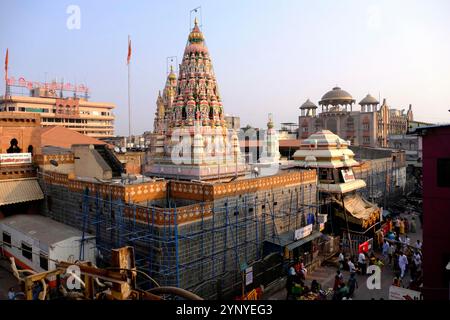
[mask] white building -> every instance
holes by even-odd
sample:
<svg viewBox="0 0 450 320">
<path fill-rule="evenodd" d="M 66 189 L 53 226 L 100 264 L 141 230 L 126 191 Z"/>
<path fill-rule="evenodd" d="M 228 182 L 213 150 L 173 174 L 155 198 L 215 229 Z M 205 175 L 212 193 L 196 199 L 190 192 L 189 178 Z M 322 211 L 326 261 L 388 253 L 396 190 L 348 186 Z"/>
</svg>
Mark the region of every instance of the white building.
<svg viewBox="0 0 450 320">
<path fill-rule="evenodd" d="M 55 269 L 55 261 L 73 261 L 80 260 L 81 241 L 82 237 L 82 231 L 58 222 L 46 217 L 38 215 L 15 215 L 0 220 L 0 231 L 2 235 L 2 248 L 5 255 L 14 257 L 17 266 L 26 269 L 30 269 L 38 272 L 42 272 Z M 81 260 L 95 262 L 95 254 L 96 248 L 95 237 L 86 233 Z"/>
</svg>

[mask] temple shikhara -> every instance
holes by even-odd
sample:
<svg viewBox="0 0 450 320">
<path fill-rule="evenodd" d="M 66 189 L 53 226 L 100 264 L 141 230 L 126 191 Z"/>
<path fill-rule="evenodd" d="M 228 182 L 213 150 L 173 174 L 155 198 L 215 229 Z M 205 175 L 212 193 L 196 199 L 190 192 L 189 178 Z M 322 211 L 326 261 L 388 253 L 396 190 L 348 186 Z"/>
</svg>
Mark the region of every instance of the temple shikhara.
<svg viewBox="0 0 450 320">
<path fill-rule="evenodd" d="M 157 108 L 155 117 L 152 147 L 147 160 L 147 174 L 152 176 L 171 177 L 184 180 L 196 179 L 207 180 L 244 175 L 245 165 L 241 158 L 237 132 L 227 128 L 224 110 L 221 98 L 208 49 L 205 43 L 205 39 L 195 19 L 195 25 L 190 33 L 180 66 L 178 79 L 172 68 L 167 78 L 166 84 L 162 94 L 157 97 Z"/>
</svg>

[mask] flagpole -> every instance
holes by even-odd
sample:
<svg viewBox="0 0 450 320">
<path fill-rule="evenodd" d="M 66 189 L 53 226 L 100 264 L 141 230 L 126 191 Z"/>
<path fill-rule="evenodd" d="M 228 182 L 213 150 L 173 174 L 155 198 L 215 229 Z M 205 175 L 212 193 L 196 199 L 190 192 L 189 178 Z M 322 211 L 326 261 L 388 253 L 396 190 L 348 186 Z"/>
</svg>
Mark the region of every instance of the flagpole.
<svg viewBox="0 0 450 320">
<path fill-rule="evenodd" d="M 8 111 L 7 95 L 8 91 L 8 86 L 7 82 L 8 76 L 9 53 L 9 49 L 7 48 L 5 59 L 5 87 L 4 104 L 4 111 Z"/>
<path fill-rule="evenodd" d="M 128 67 L 128 109 L 129 127 L 129 139 L 131 139 L 131 108 L 130 91 L 130 62 L 129 60 L 127 65 Z M 131 46 L 130 41 L 130 37 L 128 34 L 128 41 L 129 47 Z"/>
</svg>

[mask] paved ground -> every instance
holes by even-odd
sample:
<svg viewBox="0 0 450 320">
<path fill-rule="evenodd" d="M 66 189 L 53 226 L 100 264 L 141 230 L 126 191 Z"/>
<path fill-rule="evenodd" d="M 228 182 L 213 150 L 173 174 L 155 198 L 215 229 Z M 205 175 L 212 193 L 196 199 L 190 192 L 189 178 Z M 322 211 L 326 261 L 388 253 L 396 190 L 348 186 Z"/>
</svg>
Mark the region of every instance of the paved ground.
<svg viewBox="0 0 450 320">
<path fill-rule="evenodd" d="M 359 288 L 355 290 L 354 296 L 353 300 L 365 300 L 378 299 L 382 298 L 388 301 L 389 295 L 389 287 L 391 286 L 394 276 L 392 267 L 386 264 L 382 269 L 381 278 L 381 289 L 375 289 L 369 290 L 366 283 L 367 281 L 367 276 L 356 275 Z M 317 280 L 322 286 L 323 289 L 333 288 L 334 280 L 337 269 L 333 267 L 321 266 L 311 273 L 308 273 L 306 279 L 306 285 L 310 285 L 313 279 Z M 417 232 L 408 234 L 411 240 L 411 244 L 415 243 L 418 239 L 422 241 L 422 229 L 416 216 L 417 226 Z M 282 300 L 286 299 L 287 291 L 283 289 L 269 296 L 269 300 Z M 344 279 L 345 283 L 349 277 L 349 271 L 343 271 Z M 403 280 L 404 285 L 410 282 L 409 274 L 407 274 Z M 404 217 L 410 219 L 411 217 L 403 215 L 400 217 Z"/>
</svg>

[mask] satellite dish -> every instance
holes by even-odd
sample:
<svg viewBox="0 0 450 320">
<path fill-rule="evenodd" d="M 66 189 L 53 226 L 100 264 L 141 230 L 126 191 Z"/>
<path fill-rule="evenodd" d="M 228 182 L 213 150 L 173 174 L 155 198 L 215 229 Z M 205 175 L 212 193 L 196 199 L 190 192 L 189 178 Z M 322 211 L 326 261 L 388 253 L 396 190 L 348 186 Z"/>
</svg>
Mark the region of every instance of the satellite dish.
<svg viewBox="0 0 450 320">
<path fill-rule="evenodd" d="M 127 151 L 125 147 L 123 147 L 119 150 L 123 153 L 127 153 L 125 152 Z"/>
<path fill-rule="evenodd" d="M 118 153 L 120 152 L 120 148 L 119 147 L 115 147 L 114 150 L 117 154 Z"/>
</svg>

